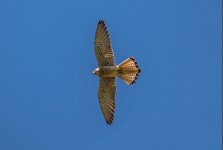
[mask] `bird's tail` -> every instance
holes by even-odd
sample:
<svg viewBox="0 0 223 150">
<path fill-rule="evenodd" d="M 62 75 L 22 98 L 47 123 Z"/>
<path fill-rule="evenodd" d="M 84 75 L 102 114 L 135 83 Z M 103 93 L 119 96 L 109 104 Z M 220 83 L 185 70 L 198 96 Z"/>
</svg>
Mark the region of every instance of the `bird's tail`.
<svg viewBox="0 0 223 150">
<path fill-rule="evenodd" d="M 118 77 L 122 79 L 123 81 L 129 85 L 134 84 L 136 79 L 137 79 L 138 76 L 141 71 L 138 65 L 137 64 L 136 60 L 133 58 L 127 58 L 127 59 L 122 62 L 122 63 L 117 66 L 118 68 Z"/>
</svg>

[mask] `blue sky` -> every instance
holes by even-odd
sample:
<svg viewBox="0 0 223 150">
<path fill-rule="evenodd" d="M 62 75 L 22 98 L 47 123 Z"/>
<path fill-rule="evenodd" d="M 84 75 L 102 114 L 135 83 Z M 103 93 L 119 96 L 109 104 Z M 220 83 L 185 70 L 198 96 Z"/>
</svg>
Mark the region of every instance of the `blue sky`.
<svg viewBox="0 0 223 150">
<path fill-rule="evenodd" d="M 96 0 L 92 1 L 56 0 L 41 0 L 37 1 L 23 0 L 0 0 L 0 7 L 0 132 L 0 150 L 7 150 L 94 150 L 121 150 L 125 149 L 156 150 L 217 150 L 221 149 L 222 104 L 221 97 L 222 56 L 221 0 L 147 0 L 129 1 L 125 0 L 115 1 Z M 99 106 L 97 95 L 99 79 L 92 74 L 92 70 L 98 66 L 93 50 L 94 36 L 97 23 L 102 18 L 108 27 L 115 56 L 116 64 L 131 56 L 135 57 L 142 71 L 135 85 L 129 86 L 119 79 L 117 81 L 116 110 L 114 124 L 109 127 L 105 122 Z"/>
</svg>

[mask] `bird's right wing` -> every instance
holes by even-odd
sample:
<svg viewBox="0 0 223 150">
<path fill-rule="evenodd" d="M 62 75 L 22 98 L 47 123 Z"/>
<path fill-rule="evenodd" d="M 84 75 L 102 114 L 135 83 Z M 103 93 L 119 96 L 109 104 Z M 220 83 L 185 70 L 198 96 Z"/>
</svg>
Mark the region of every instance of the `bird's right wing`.
<svg viewBox="0 0 223 150">
<path fill-rule="evenodd" d="M 99 67 L 104 66 L 114 66 L 114 57 L 113 50 L 112 50 L 110 41 L 109 34 L 105 25 L 104 21 L 100 20 L 97 26 L 96 32 L 95 34 L 94 49 L 95 53 L 98 63 Z"/>
<path fill-rule="evenodd" d="M 111 125 L 114 117 L 115 105 L 115 100 L 116 86 L 116 82 L 115 78 L 100 78 L 100 82 L 98 94 L 99 101 L 101 109 L 102 112 L 105 118 L 107 124 Z"/>
</svg>

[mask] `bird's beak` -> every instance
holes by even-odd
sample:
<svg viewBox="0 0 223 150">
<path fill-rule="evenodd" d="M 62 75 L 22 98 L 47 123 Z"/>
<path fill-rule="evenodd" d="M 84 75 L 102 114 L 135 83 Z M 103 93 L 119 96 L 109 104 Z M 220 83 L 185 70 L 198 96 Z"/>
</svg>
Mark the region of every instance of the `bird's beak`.
<svg viewBox="0 0 223 150">
<path fill-rule="evenodd" d="M 100 74 L 99 73 L 99 69 L 97 68 L 93 70 L 93 74 L 96 75 Z"/>
</svg>

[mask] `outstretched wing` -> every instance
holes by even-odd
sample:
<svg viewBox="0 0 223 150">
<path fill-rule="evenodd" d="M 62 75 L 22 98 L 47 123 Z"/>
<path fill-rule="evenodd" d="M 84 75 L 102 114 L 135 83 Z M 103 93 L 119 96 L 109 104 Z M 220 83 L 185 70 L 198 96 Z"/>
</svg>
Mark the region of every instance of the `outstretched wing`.
<svg viewBox="0 0 223 150">
<path fill-rule="evenodd" d="M 100 20 L 98 23 L 95 35 L 94 48 L 95 53 L 98 63 L 99 67 L 104 66 L 114 66 L 114 57 L 113 50 L 112 50 L 110 41 L 109 34 L 105 25 L 104 21 Z"/>
<path fill-rule="evenodd" d="M 114 117 L 115 105 L 115 100 L 116 86 L 116 82 L 115 78 L 100 78 L 100 82 L 98 94 L 99 101 L 101 109 L 102 112 L 105 118 L 107 124 L 111 125 Z"/>
</svg>

